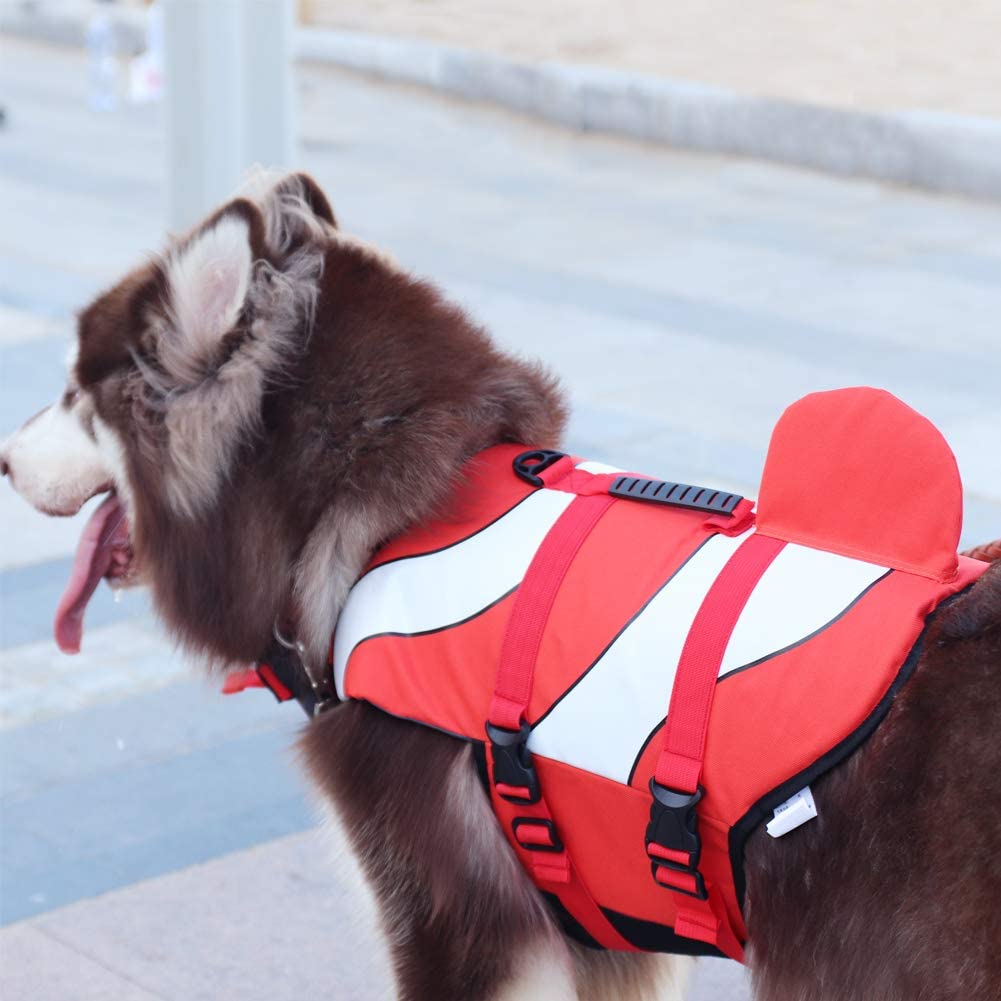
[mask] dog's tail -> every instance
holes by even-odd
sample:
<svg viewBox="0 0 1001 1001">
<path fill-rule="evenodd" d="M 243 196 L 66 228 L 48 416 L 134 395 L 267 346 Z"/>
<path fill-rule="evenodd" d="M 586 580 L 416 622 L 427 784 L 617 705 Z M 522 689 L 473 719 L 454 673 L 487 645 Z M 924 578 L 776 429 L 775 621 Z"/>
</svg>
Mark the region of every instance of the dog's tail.
<svg viewBox="0 0 1001 1001">
<path fill-rule="evenodd" d="M 961 555 L 974 559 L 986 562 L 993 562 L 1001 560 L 1001 538 L 992 542 L 975 547 L 962 553 Z"/>
</svg>

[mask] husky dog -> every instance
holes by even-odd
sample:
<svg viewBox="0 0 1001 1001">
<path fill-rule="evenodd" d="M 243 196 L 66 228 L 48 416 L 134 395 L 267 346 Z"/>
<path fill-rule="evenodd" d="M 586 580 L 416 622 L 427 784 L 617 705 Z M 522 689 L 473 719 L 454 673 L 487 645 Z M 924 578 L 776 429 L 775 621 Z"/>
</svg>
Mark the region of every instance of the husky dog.
<svg viewBox="0 0 1001 1001">
<path fill-rule="evenodd" d="M 311 179 L 298 173 L 237 198 L 93 302 L 79 317 L 78 349 L 63 397 L 26 423 L 2 445 L 0 468 L 26 500 L 51 515 L 72 515 L 94 495 L 107 494 L 88 524 L 55 620 L 56 641 L 66 653 L 79 650 L 86 604 L 100 582 L 149 585 L 159 614 L 176 639 L 219 671 L 245 666 L 269 648 L 276 622 L 295 637 L 306 662 L 323 666 L 344 598 L 378 545 L 445 508 L 458 469 L 476 452 L 503 441 L 557 448 L 567 412 L 558 384 L 544 369 L 498 352 L 484 331 L 428 284 L 406 275 L 387 257 L 341 231 L 325 196 Z M 858 753 L 813 786 L 822 817 L 794 839 L 774 841 L 757 832 L 747 846 L 749 956 L 758 1001 L 999 1001 L 1001 986 L 1001 567 L 996 566 L 937 615 L 919 667 L 876 734 Z M 466 743 L 349 701 L 311 720 L 301 740 L 311 777 L 334 807 L 381 907 L 400 998 L 415 1001 L 679 998 L 689 965 L 683 958 L 584 950 L 564 936 L 504 839 L 481 787 Z"/>
</svg>

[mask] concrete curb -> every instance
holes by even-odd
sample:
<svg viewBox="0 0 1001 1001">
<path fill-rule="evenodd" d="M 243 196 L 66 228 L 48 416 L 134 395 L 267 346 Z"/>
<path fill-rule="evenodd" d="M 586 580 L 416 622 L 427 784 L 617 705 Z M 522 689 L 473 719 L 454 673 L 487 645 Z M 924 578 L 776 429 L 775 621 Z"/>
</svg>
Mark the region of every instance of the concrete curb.
<svg viewBox="0 0 1001 1001">
<path fill-rule="evenodd" d="M 860 176 L 975 197 L 1001 199 L 1001 121 L 931 112 L 869 113 L 740 94 L 703 84 L 631 74 L 605 68 L 555 63 L 526 64 L 492 54 L 414 40 L 317 29 L 299 29 L 297 40 L 299 58 L 329 63 L 396 82 L 415 84 L 469 99 L 486 101 L 577 129 L 610 132 L 679 148 L 760 158 L 850 176 Z"/>
<path fill-rule="evenodd" d="M 523 63 L 494 54 L 418 40 L 303 27 L 295 33 L 298 58 L 321 62 L 395 82 L 413 84 L 467 99 L 484 101 L 575 129 L 613 133 L 683 149 L 764 159 L 838 174 L 918 186 L 936 191 L 1001 201 L 1001 120 L 923 111 L 871 113 L 740 94 L 704 84 L 632 74 L 606 68 L 550 62 L 535 64 Z M 13 7 L 0 11 L 0 32 L 65 44 L 83 44 L 87 19 L 94 7 L 81 0 L 66 0 L 41 7 Z M 123 30 L 131 45 L 139 31 L 134 17 L 123 18 Z"/>
</svg>

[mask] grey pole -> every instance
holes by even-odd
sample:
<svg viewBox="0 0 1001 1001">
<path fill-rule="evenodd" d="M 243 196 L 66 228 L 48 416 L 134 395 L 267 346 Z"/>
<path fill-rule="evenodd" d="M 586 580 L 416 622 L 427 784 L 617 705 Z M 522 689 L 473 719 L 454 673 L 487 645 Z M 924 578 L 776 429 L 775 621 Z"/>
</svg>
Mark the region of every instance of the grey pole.
<svg viewBox="0 0 1001 1001">
<path fill-rule="evenodd" d="M 278 168 L 292 167 L 295 158 L 294 145 L 292 53 L 293 19 L 292 0 L 163 0 L 165 57 L 165 120 L 167 147 L 168 227 L 181 232 L 231 195 L 246 170 L 255 164 Z"/>
</svg>

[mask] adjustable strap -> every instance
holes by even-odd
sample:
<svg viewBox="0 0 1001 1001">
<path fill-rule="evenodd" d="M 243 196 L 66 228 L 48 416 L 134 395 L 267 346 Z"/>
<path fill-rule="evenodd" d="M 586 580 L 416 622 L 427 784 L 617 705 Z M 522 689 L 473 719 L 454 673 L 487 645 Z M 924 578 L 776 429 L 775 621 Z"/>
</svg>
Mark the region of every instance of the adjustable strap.
<svg viewBox="0 0 1001 1001">
<path fill-rule="evenodd" d="M 650 786 L 653 797 L 645 844 L 655 881 L 676 894 L 678 917 L 675 927 L 676 933 L 717 945 L 730 956 L 742 959 L 743 951 L 718 900 L 698 868 L 701 852 L 696 806 L 704 795 L 700 783 L 709 721 L 719 668 L 734 628 L 747 601 L 765 571 L 785 545 L 784 541 L 753 534 L 735 551 L 707 593 L 693 621 L 680 656 L 663 735 L 663 744 Z"/>
<path fill-rule="evenodd" d="M 505 634 L 487 726 L 487 760 L 494 810 L 507 836 L 519 850 L 536 883 L 556 894 L 589 935 L 606 948 L 635 952 L 634 947 L 615 930 L 580 879 L 545 800 L 527 743 L 530 731 L 526 719 L 540 644 L 555 598 L 577 552 L 614 499 L 605 493 L 576 497 L 550 529 L 536 553 L 517 592 Z M 558 481 L 573 473 L 573 461 L 557 455 L 538 473 L 540 486 Z"/>
<path fill-rule="evenodd" d="M 732 555 L 708 591 L 692 623 L 680 657 L 663 734 L 663 744 L 654 776 L 659 784 L 692 794 L 696 792 L 701 774 L 710 713 L 719 669 L 733 630 L 746 603 L 765 571 L 784 547 L 786 542 L 755 533 L 749 536 Z"/>
<path fill-rule="evenodd" d="M 605 493 L 592 496 L 576 497 L 552 526 L 536 553 L 519 588 L 506 629 L 489 717 L 491 725 L 510 731 L 520 731 L 531 695 L 536 661 L 544 629 L 557 594 L 573 560 L 587 536 L 615 500 Z"/>
</svg>

